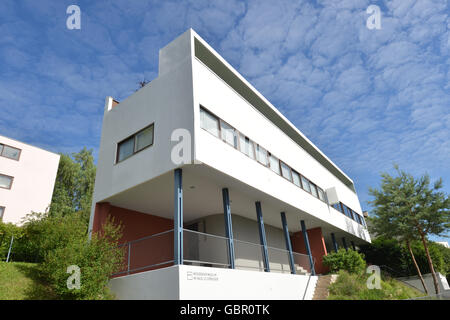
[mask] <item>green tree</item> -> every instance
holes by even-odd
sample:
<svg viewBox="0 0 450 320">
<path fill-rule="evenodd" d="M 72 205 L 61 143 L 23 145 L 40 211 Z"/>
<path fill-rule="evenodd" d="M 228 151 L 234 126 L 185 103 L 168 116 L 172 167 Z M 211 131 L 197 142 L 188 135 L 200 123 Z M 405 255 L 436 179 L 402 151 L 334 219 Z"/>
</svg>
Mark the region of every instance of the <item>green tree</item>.
<svg viewBox="0 0 450 320">
<path fill-rule="evenodd" d="M 398 176 L 393 177 L 387 173 L 382 174 L 381 190 L 370 188 L 369 192 L 375 199 L 369 202 L 374 208 L 372 212 L 375 215 L 371 218 L 372 226 L 371 231 L 384 236 L 387 238 L 396 239 L 406 244 L 411 255 L 411 257 L 424 287 L 426 289 L 420 270 L 411 247 L 411 243 L 416 239 L 420 239 L 424 247 L 430 271 L 433 277 L 436 293 L 439 293 L 439 288 L 435 271 L 429 250 L 427 237 L 430 235 L 443 235 L 449 229 L 449 217 L 450 199 L 442 192 L 438 191 L 442 186 L 442 179 L 438 180 L 431 188 L 429 175 L 425 175 L 418 179 L 403 171 L 399 170 L 398 166 L 395 166 Z"/>
<path fill-rule="evenodd" d="M 73 212 L 79 212 L 87 221 L 89 218 L 96 171 L 92 154 L 92 150 L 88 150 L 84 147 L 80 152 L 71 155 L 61 154 L 53 195 L 49 211 L 49 216 L 62 215 L 66 215 Z"/>
</svg>

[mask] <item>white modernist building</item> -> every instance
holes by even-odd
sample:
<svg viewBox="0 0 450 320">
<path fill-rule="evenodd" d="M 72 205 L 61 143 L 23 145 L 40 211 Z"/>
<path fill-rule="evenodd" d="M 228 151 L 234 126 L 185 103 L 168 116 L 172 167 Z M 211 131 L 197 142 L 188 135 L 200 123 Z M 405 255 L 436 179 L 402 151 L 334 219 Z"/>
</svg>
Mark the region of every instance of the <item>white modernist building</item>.
<svg viewBox="0 0 450 320">
<path fill-rule="evenodd" d="M 124 224 L 123 245 L 126 256 L 123 269 L 111 281 L 110 285 L 119 298 L 226 299 L 231 298 L 310 299 L 319 273 L 327 272 L 321 258 L 339 246 L 351 249 L 370 240 L 353 181 L 328 158 L 193 30 L 189 30 L 159 51 L 159 77 L 120 103 L 110 97 L 106 99 L 90 227 L 90 232 L 97 232 L 108 217 L 113 217 Z"/>
<path fill-rule="evenodd" d="M 9 223 L 20 224 L 22 219 L 27 215 L 33 212 L 45 212 L 50 204 L 53 192 L 60 156 L 57 154 L 20 142 L 0 135 L 0 219 L 4 222 Z"/>
</svg>

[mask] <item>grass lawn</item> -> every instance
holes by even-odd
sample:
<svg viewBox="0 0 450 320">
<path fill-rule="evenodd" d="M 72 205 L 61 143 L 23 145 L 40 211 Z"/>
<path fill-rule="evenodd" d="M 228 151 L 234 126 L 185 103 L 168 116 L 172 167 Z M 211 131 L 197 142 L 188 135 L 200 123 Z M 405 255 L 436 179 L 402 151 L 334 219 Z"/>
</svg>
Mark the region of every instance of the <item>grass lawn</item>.
<svg viewBox="0 0 450 320">
<path fill-rule="evenodd" d="M 15 262 L 5 263 L 7 262 L 0 262 L 0 300 L 43 300 L 56 299 L 50 288 L 40 279 L 38 271 L 38 264 L 31 263 Z"/>
<path fill-rule="evenodd" d="M 338 279 L 329 287 L 330 293 L 329 300 L 398 300 L 424 296 L 425 294 L 398 281 L 390 278 L 382 278 L 381 283 L 381 289 L 368 289 L 366 283 L 369 276 L 368 274 L 364 274 L 360 275 L 356 274 L 350 274 L 344 271 L 340 271 Z"/>
</svg>

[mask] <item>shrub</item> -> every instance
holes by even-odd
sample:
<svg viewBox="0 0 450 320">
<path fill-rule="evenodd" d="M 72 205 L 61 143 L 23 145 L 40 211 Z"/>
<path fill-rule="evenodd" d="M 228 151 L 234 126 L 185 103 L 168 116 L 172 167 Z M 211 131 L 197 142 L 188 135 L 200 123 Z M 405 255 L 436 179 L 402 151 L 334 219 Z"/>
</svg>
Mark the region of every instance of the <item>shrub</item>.
<svg viewBox="0 0 450 320">
<path fill-rule="evenodd" d="M 0 221 L 0 259 L 2 260 L 6 260 L 10 245 L 12 236 L 14 236 L 13 248 L 14 250 L 17 245 L 18 241 L 20 240 L 23 235 L 23 229 L 11 223 L 4 223 Z"/>
<path fill-rule="evenodd" d="M 336 252 L 331 253 L 328 255 L 323 257 L 323 264 L 329 267 L 331 272 L 335 273 L 341 270 L 345 270 L 351 273 L 362 273 L 367 265 L 364 260 L 363 255 L 353 250 L 346 250 L 341 248 Z"/>
<path fill-rule="evenodd" d="M 111 275 L 119 270 L 122 266 L 124 255 L 123 250 L 118 248 L 118 241 L 121 236 L 121 227 L 113 223 L 113 221 L 109 221 L 104 225 L 102 234 L 93 234 L 91 241 L 87 241 L 87 238 L 74 238 L 67 242 L 65 246 L 59 246 L 46 254 L 41 267 L 41 271 L 43 275 L 48 281 L 57 295 L 63 299 L 110 299 L 113 297 L 108 288 L 107 285 Z M 70 276 L 67 272 L 67 268 L 72 265 L 77 265 L 80 269 L 80 289 L 69 289 L 67 285 L 67 281 Z"/>
</svg>

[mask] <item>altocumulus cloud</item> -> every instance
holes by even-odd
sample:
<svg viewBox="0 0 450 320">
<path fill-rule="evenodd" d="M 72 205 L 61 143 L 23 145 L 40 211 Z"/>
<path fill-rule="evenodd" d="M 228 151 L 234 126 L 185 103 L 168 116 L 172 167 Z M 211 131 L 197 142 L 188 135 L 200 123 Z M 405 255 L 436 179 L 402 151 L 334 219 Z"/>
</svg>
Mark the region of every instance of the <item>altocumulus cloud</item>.
<svg viewBox="0 0 450 320">
<path fill-rule="evenodd" d="M 434 177 L 444 176 L 448 192 L 450 181 L 450 55 L 449 6 L 447 0 L 396 0 L 374 1 L 382 10 L 382 30 L 366 29 L 366 8 L 373 2 L 368 0 L 266 1 L 132 1 L 120 0 L 78 1 L 82 14 L 82 30 L 66 30 L 66 9 L 73 1 L 27 1 L 2 0 L 0 6 L 0 133 L 59 152 L 77 151 L 83 146 L 98 148 L 104 99 L 109 94 L 120 100 L 134 92 L 139 80 L 157 77 L 158 50 L 191 26 L 201 35 L 336 163 L 355 180 L 364 208 L 368 187 L 377 184 L 379 171 L 390 170 L 394 161 L 417 175 L 426 171 Z"/>
</svg>

